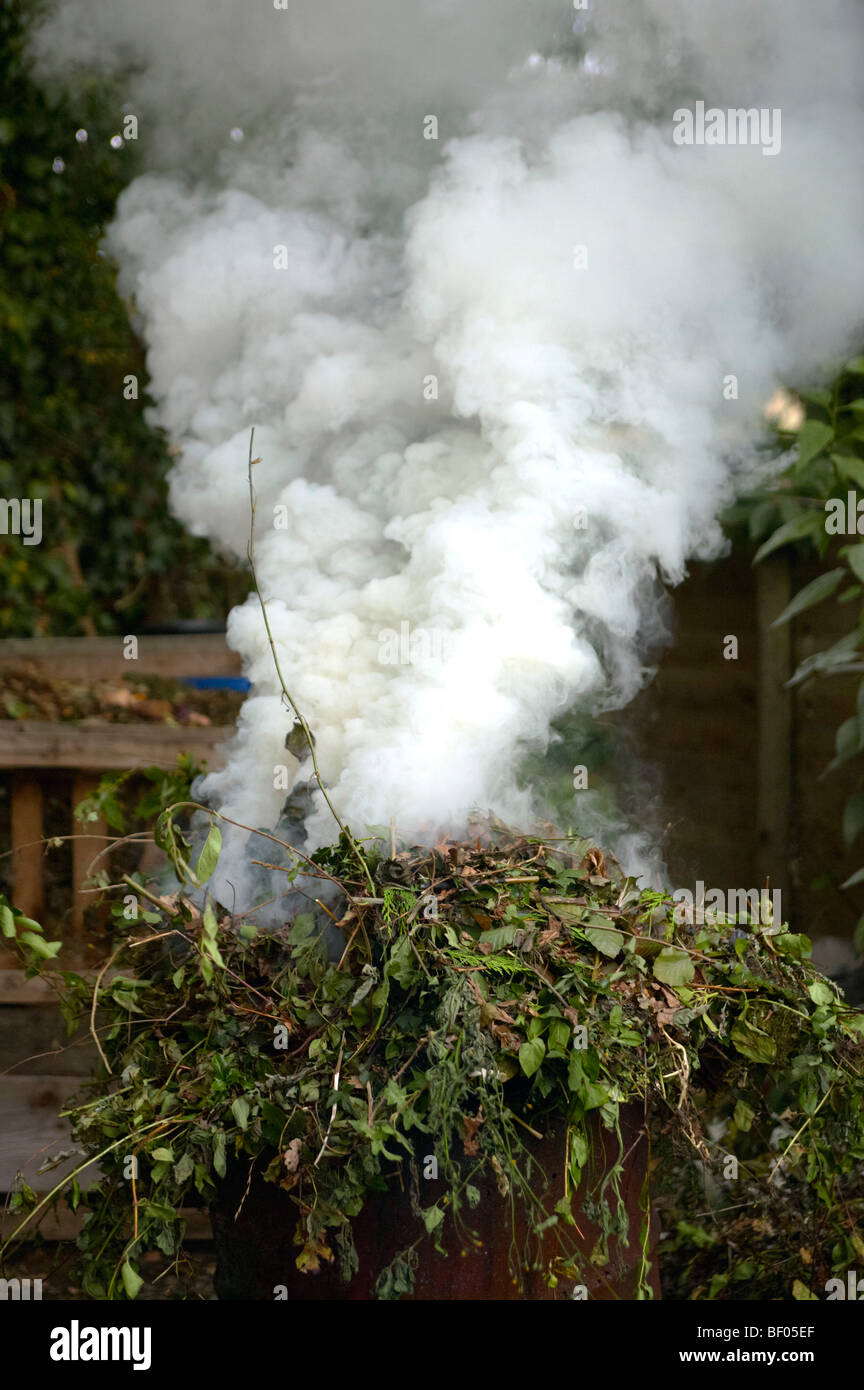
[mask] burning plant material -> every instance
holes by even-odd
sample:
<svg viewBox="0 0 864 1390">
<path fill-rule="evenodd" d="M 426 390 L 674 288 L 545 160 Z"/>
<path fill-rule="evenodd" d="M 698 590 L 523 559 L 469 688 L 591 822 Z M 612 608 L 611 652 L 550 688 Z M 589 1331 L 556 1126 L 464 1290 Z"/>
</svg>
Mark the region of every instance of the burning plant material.
<svg viewBox="0 0 864 1390">
<path fill-rule="evenodd" d="M 299 912 L 275 934 L 191 902 L 213 874 L 222 844 L 216 815 L 194 869 L 175 807 L 163 813 L 158 834 L 187 890 L 158 899 L 125 936 L 108 964 L 136 973 L 100 976 L 97 987 L 67 972 L 61 979 L 67 1014 L 90 1016 L 107 1073 L 71 1114 L 83 1166 L 98 1157 L 105 1176 L 85 1193 L 73 1177 L 67 1200 L 92 1212 L 79 1241 L 87 1295 L 134 1297 L 142 1283 L 141 1260 L 148 1248 L 180 1256 L 183 1234 L 178 1212 L 192 1200 L 212 1201 L 229 1172 L 261 1173 L 297 1204 L 296 1266 L 310 1275 L 335 1264 L 348 1279 L 357 1266 L 351 1224 L 371 1197 L 399 1183 L 413 1194 L 415 1225 L 397 1259 L 377 1273 L 379 1297 L 408 1293 L 423 1253 L 454 1236 L 469 1248 L 482 1179 L 506 1193 L 528 1236 L 510 1247 L 513 1279 L 540 1263 L 545 1281 L 583 1283 L 587 1266 L 602 1269 L 621 1230 L 622 1106 L 638 1101 L 655 1145 L 673 1143 L 715 1174 L 727 1176 L 730 1158 L 771 1193 L 776 1222 L 804 1188 L 831 1232 L 824 1246 L 839 1267 L 850 1242 L 862 1239 L 862 1200 L 849 1183 L 864 1154 L 864 1020 L 809 963 L 809 941 L 778 924 L 720 920 L 688 926 L 675 922 L 671 897 L 639 886 L 593 844 L 575 837 L 522 836 L 491 820 L 473 840 L 402 850 L 343 837 L 285 872 L 336 890 L 326 910 L 343 943 L 339 960 L 328 959 L 314 911 Z M 531 1143 L 555 1131 L 566 1145 L 565 1197 L 553 1204 Z M 618 1138 L 617 1165 L 592 1188 L 591 1126 L 597 1122 Z M 598 1241 L 587 1254 L 579 1247 L 580 1214 L 571 1197 L 587 1177 Z M 3 930 L 30 954 L 41 939 L 39 926 L 4 907 Z M 419 1138 L 438 1159 L 435 1192 L 418 1177 L 415 1143 Z M 23 1214 L 55 1204 L 68 1181 L 40 1203 L 25 1188 L 14 1201 Z M 638 1296 L 651 1297 L 646 1243 Z"/>
</svg>

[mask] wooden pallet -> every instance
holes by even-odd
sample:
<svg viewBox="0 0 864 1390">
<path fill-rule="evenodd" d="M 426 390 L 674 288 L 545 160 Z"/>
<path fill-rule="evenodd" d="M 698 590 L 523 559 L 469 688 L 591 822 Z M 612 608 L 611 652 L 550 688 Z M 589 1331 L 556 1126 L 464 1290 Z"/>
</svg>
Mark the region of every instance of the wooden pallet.
<svg viewBox="0 0 864 1390">
<path fill-rule="evenodd" d="M 94 857 L 108 842 L 108 829 L 102 821 L 91 822 L 87 830 L 74 821 L 73 808 L 97 787 L 100 775 L 107 771 L 154 766 L 173 767 L 180 753 L 188 753 L 212 767 L 220 766 L 220 749 L 234 732 L 231 727 L 180 727 L 157 725 L 54 723 L 0 720 L 0 772 L 8 775 L 11 792 L 12 897 L 16 908 L 41 921 L 45 899 L 43 878 L 44 840 L 43 810 L 45 777 L 60 770 L 67 774 L 69 824 L 67 833 L 73 835 L 73 888 L 71 936 L 81 938 L 84 910 L 91 899 L 83 889 Z M 13 962 L 0 952 L 0 969 Z M 103 856 L 98 867 L 108 869 L 108 856 Z"/>
<path fill-rule="evenodd" d="M 12 894 L 16 906 L 39 921 L 44 908 L 43 861 L 43 814 L 45 776 L 62 772 L 67 780 L 70 812 L 69 833 L 74 833 L 73 868 L 72 934 L 80 937 L 88 896 L 81 890 L 94 857 L 106 842 L 107 829 L 103 823 L 92 823 L 86 832 L 73 822 L 72 809 L 95 788 L 103 772 L 150 766 L 172 767 L 180 753 L 188 753 L 212 767 L 219 766 L 219 750 L 234 731 L 229 727 L 178 727 L 169 725 L 0 720 L 0 772 L 9 778 L 11 797 Z M 178 679 L 199 676 L 233 676 L 239 674 L 239 657 L 228 649 L 220 633 L 193 637 L 157 636 L 139 639 L 136 660 L 126 660 L 122 637 L 0 641 L 0 667 L 27 669 L 59 679 L 94 681 L 140 675 Z M 0 968 L 14 963 L 0 952 Z"/>
<path fill-rule="evenodd" d="M 231 727 L 180 727 L 168 725 L 0 720 L 0 776 L 8 781 L 11 802 L 12 900 L 18 909 L 44 922 L 44 809 L 47 784 L 63 783 L 68 797 L 68 834 L 73 835 L 73 895 L 63 927 L 64 954 L 77 959 L 85 949 L 84 912 L 93 897 L 83 890 L 94 857 L 108 841 L 108 827 L 97 822 L 84 829 L 74 821 L 73 808 L 94 789 L 103 772 L 156 766 L 172 768 L 181 752 L 219 767 L 220 750 L 234 731 Z M 19 1170 L 37 1193 L 48 1192 L 81 1158 L 71 1156 L 50 1172 L 37 1172 L 45 1158 L 72 1147 L 67 1122 L 59 1113 L 98 1060 L 89 1036 L 69 1041 L 51 989 L 39 978 L 28 980 L 15 953 L 0 950 L 0 1193 L 11 1190 Z M 136 662 L 124 659 L 122 638 L 48 639 L 0 642 L 0 667 L 17 667 L 60 679 L 92 681 L 142 675 L 169 678 L 238 675 L 240 659 L 228 649 L 221 635 L 140 638 Z M 78 1232 L 70 1212 L 58 1221 L 51 1217 L 42 1232 L 50 1238 L 67 1240 Z M 98 1171 L 93 1165 L 81 1175 L 82 1186 L 95 1179 Z M 4 1236 L 19 1223 L 7 1215 L 2 1222 Z M 206 1215 L 196 1215 L 202 1235 L 210 1231 Z M 45 922 L 49 937 L 57 936 L 57 922 Z M 97 867 L 108 868 L 106 855 Z"/>
<path fill-rule="evenodd" d="M 49 1242 L 74 1241 L 81 1232 L 84 1222 L 83 1212 L 74 1212 L 62 1205 L 57 1209 L 33 1218 L 22 1231 L 21 1239 L 26 1240 L 33 1234 L 37 1226 L 40 1236 Z M 180 1208 L 179 1218 L 186 1223 L 185 1242 L 211 1242 L 212 1230 L 209 1212 L 202 1208 Z M 0 1242 L 7 1240 L 21 1225 L 21 1213 L 0 1212 Z"/>
<path fill-rule="evenodd" d="M 8 639 L 0 641 L 0 667 L 25 667 L 48 677 L 77 681 L 92 682 L 140 675 L 179 679 L 201 676 L 236 676 L 242 673 L 240 657 L 228 648 L 223 634 L 201 634 L 185 636 L 145 636 L 138 639 L 137 655 L 133 660 L 124 657 L 124 639 L 120 637 L 100 637 L 25 639 Z"/>
<path fill-rule="evenodd" d="M 87 1078 L 96 1072 L 99 1057 L 86 1025 L 70 1038 L 57 1005 L 56 995 L 48 982 L 38 976 L 27 980 L 24 970 L 0 970 L 0 1188 L 0 1192 L 11 1191 L 19 1171 L 35 1192 L 46 1193 L 81 1161 L 73 1155 L 48 1172 L 38 1172 L 45 1160 L 73 1147 L 67 1122 L 59 1113 Z M 99 1170 L 91 1165 L 78 1177 L 82 1187 L 95 1180 Z M 95 984 L 96 971 L 84 972 Z"/>
</svg>

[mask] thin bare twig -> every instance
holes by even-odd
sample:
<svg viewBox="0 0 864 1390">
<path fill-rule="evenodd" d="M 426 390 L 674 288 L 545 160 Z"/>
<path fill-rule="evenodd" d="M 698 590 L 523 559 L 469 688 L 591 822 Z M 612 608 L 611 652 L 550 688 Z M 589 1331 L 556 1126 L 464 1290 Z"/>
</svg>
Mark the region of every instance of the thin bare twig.
<svg viewBox="0 0 864 1390">
<path fill-rule="evenodd" d="M 326 1133 L 319 1152 L 312 1166 L 317 1166 L 325 1151 L 337 1110 L 337 1102 L 334 1093 L 338 1093 L 344 1044 L 344 1033 L 341 1038 L 339 1054 L 333 1080 L 334 1100 Z"/>
<path fill-rule="evenodd" d="M 797 1140 L 830 1096 L 834 1088 L 833 1083 L 813 1111 L 799 1128 L 773 1166 L 767 1181 L 769 1185 Z"/>
<path fill-rule="evenodd" d="M 315 779 L 326 803 L 341 832 L 349 842 L 370 888 L 374 893 L 374 886 L 368 866 L 358 846 L 335 809 L 323 781 L 318 764 L 313 737 L 306 720 L 288 689 L 282 672 L 264 600 L 257 578 L 254 556 L 254 533 L 256 509 L 256 497 L 252 476 L 252 467 L 261 460 L 253 458 L 254 427 L 250 434 L 248 462 L 248 476 L 251 514 L 249 539 L 247 554 L 253 584 L 257 595 L 274 664 L 283 695 L 299 724 L 307 744 Z"/>
</svg>

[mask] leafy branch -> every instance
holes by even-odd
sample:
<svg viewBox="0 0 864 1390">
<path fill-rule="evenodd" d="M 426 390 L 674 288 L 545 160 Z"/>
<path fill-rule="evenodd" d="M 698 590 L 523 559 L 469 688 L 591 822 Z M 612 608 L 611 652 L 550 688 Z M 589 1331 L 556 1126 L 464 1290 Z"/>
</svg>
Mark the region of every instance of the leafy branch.
<svg viewBox="0 0 864 1390">
<path fill-rule="evenodd" d="M 761 540 L 754 557 L 754 565 L 779 552 L 810 551 L 821 558 L 831 555 L 828 567 L 796 592 L 773 625 L 784 625 L 831 599 L 839 605 L 853 605 L 852 627 L 842 638 L 801 660 L 787 684 L 789 689 L 797 689 L 813 678 L 859 675 L 856 709 L 838 727 L 835 737 L 835 754 L 822 773 L 823 777 L 864 755 L 864 356 L 850 361 L 828 389 L 798 392 L 799 404 L 786 407 L 786 429 L 781 418 L 780 440 L 795 448 L 795 458 L 771 484 L 750 496 L 730 512 L 730 520 L 746 520 L 752 541 Z M 864 830 L 864 789 L 858 789 L 847 798 L 842 817 L 842 837 L 849 848 Z M 864 914 L 855 928 L 855 945 L 864 953 Z M 864 881 L 863 867 L 848 877 L 841 886 L 844 890 Z M 840 536 L 856 537 L 841 543 Z"/>
<path fill-rule="evenodd" d="M 471 1215 L 485 1182 L 504 1196 L 514 1279 L 533 1264 L 547 1281 L 601 1279 L 628 1224 L 621 1191 L 625 1154 L 620 1107 L 639 1103 L 658 1143 L 674 1133 L 699 1162 L 720 1167 L 733 1152 L 740 1157 L 746 1199 L 726 1221 L 722 1193 L 714 1214 L 720 1235 L 756 1218 L 767 1174 L 783 1169 L 783 1185 L 770 1184 L 772 1222 L 783 1222 L 797 1251 L 802 1201 L 831 1227 L 818 1277 L 841 1265 L 857 1247 L 862 1204 L 849 1185 L 864 1156 L 864 1020 L 809 963 L 809 942 L 778 925 L 716 917 L 692 924 L 678 922 L 669 895 L 638 889 L 588 841 L 481 834 L 470 843 L 401 851 L 399 884 L 372 898 L 347 838 L 314 853 L 313 869 L 341 886 L 347 906 L 339 925 L 351 937 L 338 964 L 327 958 L 314 915 L 304 911 L 272 935 L 184 896 L 182 882 L 198 894 L 219 858 L 218 812 L 193 868 L 186 842 L 165 833 L 181 808 L 172 806 L 157 834 L 184 872 L 179 893 L 146 895 L 148 939 L 127 932 L 95 982 L 64 971 L 63 988 L 95 1031 L 97 1010 L 105 1074 L 71 1111 L 75 1140 L 103 1169 L 102 1180 L 82 1194 L 75 1175 L 40 1201 L 24 1187 L 12 1200 L 26 1222 L 62 1198 L 89 1211 L 80 1248 L 86 1295 L 136 1297 L 140 1255 L 153 1247 L 175 1258 L 182 1247 L 181 1209 L 191 1201 L 218 1199 L 220 1185 L 239 1163 L 286 1190 L 297 1206 L 297 1268 L 308 1274 L 339 1259 L 347 1279 L 354 1268 L 350 1219 L 397 1175 L 409 1190 L 416 1133 L 431 1135 L 443 1185 L 434 1202 L 411 1209 L 419 1225 L 376 1284 L 381 1298 L 408 1293 L 421 1251 L 454 1238 L 472 1245 Z M 563 1197 L 539 1170 L 530 1142 L 543 1134 L 560 1134 L 567 1154 Z M 42 931 L 6 905 L 0 923 L 36 969 Z M 643 1194 L 636 1297 L 651 1297 L 646 1198 Z M 592 1164 L 603 1127 L 618 1136 L 619 1159 L 599 1175 Z M 709 1296 L 725 1287 L 726 1243 L 696 1232 L 699 1241 L 718 1252 Z M 593 1253 L 580 1246 L 579 1203 L 600 1233 Z M 759 1288 L 788 1297 L 786 1277 L 772 1265 Z M 128 948 L 137 975 L 109 977 L 109 969 Z M 350 947 L 359 929 L 371 948 L 365 956 Z M 125 1168 L 131 1154 L 142 1164 L 130 1186 Z M 378 881 L 387 864 L 372 851 L 369 863 Z M 434 892 L 435 912 L 416 912 Z"/>
</svg>

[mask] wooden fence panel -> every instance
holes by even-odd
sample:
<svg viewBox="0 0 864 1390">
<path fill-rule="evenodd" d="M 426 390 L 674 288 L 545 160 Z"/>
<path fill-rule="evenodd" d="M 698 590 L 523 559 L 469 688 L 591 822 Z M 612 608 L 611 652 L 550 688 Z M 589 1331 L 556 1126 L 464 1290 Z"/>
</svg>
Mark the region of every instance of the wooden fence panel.
<svg viewBox="0 0 864 1390">
<path fill-rule="evenodd" d="M 12 868 L 12 889 L 15 905 L 28 916 L 40 921 L 44 902 L 44 893 L 42 869 L 43 847 L 43 798 L 42 787 L 37 779 L 16 773 L 11 780 L 11 836 L 14 853 Z"/>
<path fill-rule="evenodd" d="M 7 639 L 0 641 L 0 667 L 28 667 L 47 677 L 92 683 L 99 680 L 141 676 L 156 676 L 171 679 L 198 676 L 236 676 L 242 673 L 240 658 L 227 647 L 224 634 L 140 636 L 137 640 L 137 657 L 131 660 L 124 657 L 124 641 L 122 637 Z"/>
<path fill-rule="evenodd" d="M 81 772 L 101 772 L 152 766 L 172 767 L 180 753 L 188 753 L 208 761 L 210 767 L 219 766 L 218 749 L 233 733 L 233 727 L 208 726 L 204 727 L 145 724 L 50 722 L 31 720 L 0 720 L 0 769 L 68 769 Z"/>
</svg>

